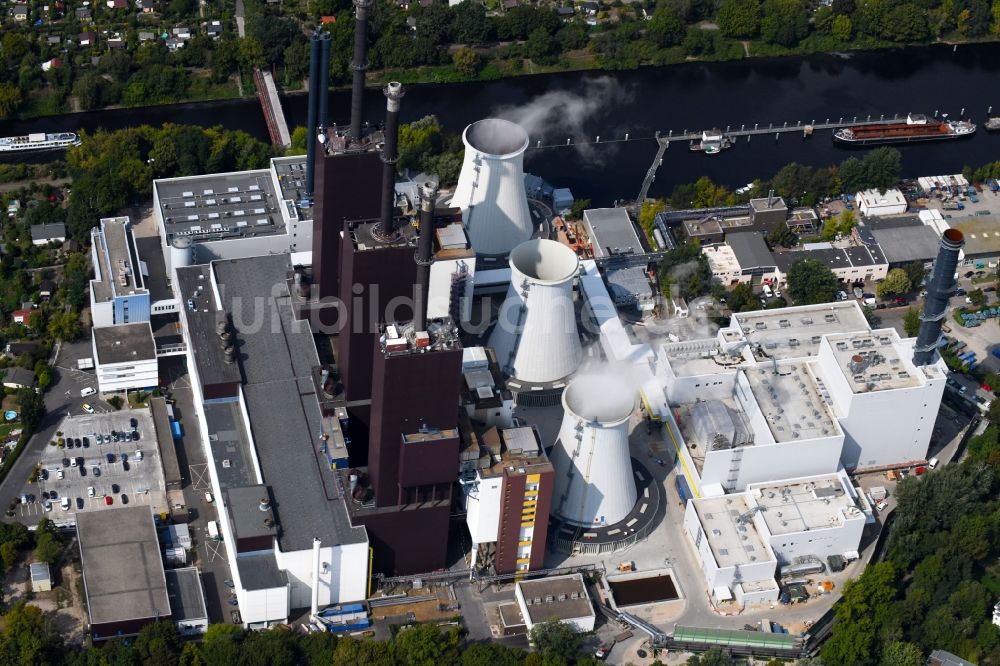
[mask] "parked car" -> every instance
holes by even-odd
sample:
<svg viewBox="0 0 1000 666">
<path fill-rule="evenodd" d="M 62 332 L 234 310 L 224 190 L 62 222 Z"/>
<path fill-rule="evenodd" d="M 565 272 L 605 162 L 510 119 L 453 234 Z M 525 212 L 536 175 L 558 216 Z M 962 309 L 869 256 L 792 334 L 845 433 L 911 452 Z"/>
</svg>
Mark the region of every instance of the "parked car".
<svg viewBox="0 0 1000 666">
<path fill-rule="evenodd" d="M 879 512 L 880 512 L 884 511 L 887 507 L 887 502 L 884 500 L 875 505 L 875 509 Z"/>
<path fill-rule="evenodd" d="M 57 479 L 61 481 L 64 477 L 64 473 L 62 469 L 58 469 L 60 470 L 57 470 Z"/>
<path fill-rule="evenodd" d="M 69 510 L 70 506 L 70 502 L 69 498 L 65 497 L 63 497 L 60 503 L 61 508 L 65 511 Z"/>
<path fill-rule="evenodd" d="M 89 486 L 87 490 L 88 494 L 88 497 L 95 497 L 95 489 L 93 486 Z"/>
<path fill-rule="evenodd" d="M 113 503 L 113 499 L 111 495 L 106 495 L 105 498 L 105 502 L 107 506 L 111 506 Z"/>
<path fill-rule="evenodd" d="M 81 405 L 81 408 L 85 413 L 90 414 L 94 414 L 95 412 L 94 408 L 89 404 L 85 403 Z"/>
</svg>

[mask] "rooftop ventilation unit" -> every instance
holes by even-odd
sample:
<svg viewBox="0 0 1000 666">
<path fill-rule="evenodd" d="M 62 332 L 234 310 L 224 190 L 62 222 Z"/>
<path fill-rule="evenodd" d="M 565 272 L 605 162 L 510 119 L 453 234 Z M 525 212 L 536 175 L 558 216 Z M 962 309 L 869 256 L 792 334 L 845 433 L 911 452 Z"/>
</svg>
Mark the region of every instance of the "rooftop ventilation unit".
<svg viewBox="0 0 1000 666">
<path fill-rule="evenodd" d="M 518 245 L 510 255 L 511 283 L 489 343 L 506 375 L 528 382 L 546 383 L 562 379 L 576 371 L 582 358 L 582 350 L 577 329 L 572 291 L 579 264 L 576 254 L 566 246 L 554 241 L 535 239 Z"/>
<path fill-rule="evenodd" d="M 635 505 L 637 494 L 630 458 L 628 440 L 629 418 L 635 409 L 635 392 L 623 378 L 609 374 L 594 374 L 576 377 L 568 386 L 562 396 L 564 415 L 559 434 L 550 457 L 556 470 L 554 496 L 560 498 L 553 513 L 570 523 L 582 526 L 616 523 L 626 518 Z"/>
<path fill-rule="evenodd" d="M 479 254 L 503 256 L 531 237 L 533 227 L 524 186 L 523 155 L 528 145 L 528 135 L 521 127 L 507 120 L 492 118 L 479 121 L 466 127 L 462 137 L 465 145 L 464 162 L 451 204 L 461 209 L 472 247 Z"/>
</svg>

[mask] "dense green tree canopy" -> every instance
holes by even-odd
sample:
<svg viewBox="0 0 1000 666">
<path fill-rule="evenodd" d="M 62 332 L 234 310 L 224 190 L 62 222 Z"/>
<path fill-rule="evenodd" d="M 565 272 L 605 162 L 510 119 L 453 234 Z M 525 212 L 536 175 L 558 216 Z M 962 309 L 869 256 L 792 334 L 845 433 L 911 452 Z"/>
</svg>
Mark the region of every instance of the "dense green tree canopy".
<svg viewBox="0 0 1000 666">
<path fill-rule="evenodd" d="M 827 302 L 831 301 L 839 285 L 838 279 L 826 265 L 818 260 L 808 259 L 800 259 L 792 264 L 788 272 L 787 279 L 789 286 L 789 291 L 795 303 L 801 305 Z"/>
</svg>

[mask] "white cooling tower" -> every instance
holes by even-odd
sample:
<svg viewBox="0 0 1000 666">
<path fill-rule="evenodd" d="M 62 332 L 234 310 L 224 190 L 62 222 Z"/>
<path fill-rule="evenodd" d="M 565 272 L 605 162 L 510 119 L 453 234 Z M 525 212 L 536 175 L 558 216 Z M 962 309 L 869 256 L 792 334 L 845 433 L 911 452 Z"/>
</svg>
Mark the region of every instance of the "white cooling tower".
<svg viewBox="0 0 1000 666">
<path fill-rule="evenodd" d="M 462 209 L 464 222 L 472 245 L 477 254 L 494 255 L 507 254 L 519 244 L 531 237 L 533 228 L 524 185 L 523 154 L 528 145 L 528 136 L 521 127 L 507 120 L 492 118 L 469 124 L 463 133 L 465 148 L 463 164 L 451 205 Z"/>
<path fill-rule="evenodd" d="M 612 374 L 593 374 L 576 377 L 564 391 L 562 399 L 564 414 L 558 437 L 550 457 L 555 469 L 555 488 L 552 505 L 554 514 L 566 521 L 580 526 L 609 525 L 623 520 L 636 505 L 637 493 L 628 446 L 629 418 L 636 406 L 635 393 L 624 379 Z"/>
<path fill-rule="evenodd" d="M 553 382 L 567 377 L 577 369 L 583 355 L 577 329 L 573 300 L 573 283 L 578 270 L 578 258 L 570 248 L 558 242 L 544 239 L 535 239 L 520 244 L 510 253 L 511 283 L 489 342 L 505 375 L 525 382 L 540 383 Z"/>
</svg>

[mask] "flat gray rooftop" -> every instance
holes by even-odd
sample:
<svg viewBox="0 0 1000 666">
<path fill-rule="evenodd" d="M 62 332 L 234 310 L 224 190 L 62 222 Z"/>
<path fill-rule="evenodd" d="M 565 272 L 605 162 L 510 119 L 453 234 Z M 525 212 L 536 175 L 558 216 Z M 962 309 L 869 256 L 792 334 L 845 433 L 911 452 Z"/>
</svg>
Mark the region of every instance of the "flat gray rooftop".
<svg viewBox="0 0 1000 666">
<path fill-rule="evenodd" d="M 221 486 L 225 488 L 254 485 L 258 482 L 255 475 L 249 435 L 245 431 L 243 419 L 237 401 L 207 403 L 203 406 L 212 454 Z"/>
<path fill-rule="evenodd" d="M 628 214 L 624 208 L 604 208 L 584 211 L 584 218 L 589 228 L 595 256 L 600 257 L 613 256 L 619 254 L 642 254 L 644 250 Z"/>
<path fill-rule="evenodd" d="M 265 484 L 271 487 L 274 502 L 273 509 L 280 528 L 279 541 L 283 551 L 310 549 L 315 536 L 327 543 L 359 543 L 368 540 L 364 528 L 351 526 L 336 478 L 320 451 L 321 413 L 312 374 L 319 361 L 311 330 L 306 322 L 296 320 L 292 313 L 285 280 L 291 265 L 288 253 L 245 259 L 220 261 L 213 264 L 224 307 L 238 323 L 260 321 L 260 325 L 243 327 L 236 325 L 240 343 L 240 363 L 246 383 L 243 388 L 253 437 Z"/>
<path fill-rule="evenodd" d="M 218 322 L 223 321 L 223 315 L 214 298 L 211 281 L 210 268 L 206 264 L 181 268 L 176 271 L 178 288 L 181 294 L 181 307 L 186 308 L 189 333 L 200 378 L 203 384 L 218 384 L 239 382 L 241 378 L 239 364 L 226 362 L 217 329 Z"/>
<path fill-rule="evenodd" d="M 149 506 L 136 506 L 98 512 L 87 512 L 76 514 L 77 532 L 80 545 L 84 584 L 91 624 L 102 624 L 165 616 L 171 611 L 167 592 L 163 565 L 151 510 Z"/>
<path fill-rule="evenodd" d="M 148 279 L 144 279 L 144 284 L 149 291 L 152 301 L 169 300 L 175 298 L 168 282 L 164 258 L 159 236 L 136 237 L 135 242 L 140 260 L 145 263 L 148 271 Z"/>
<path fill-rule="evenodd" d="M 196 241 L 217 240 L 283 233 L 285 228 L 280 208 L 282 204 L 274 190 L 269 169 L 158 180 L 153 183 L 158 193 L 161 217 L 168 243 L 174 236 L 186 236 Z"/>
<path fill-rule="evenodd" d="M 238 539 L 266 536 L 277 536 L 277 528 L 274 522 L 271 508 L 261 509 L 262 504 L 269 506 L 271 499 L 270 488 L 262 485 L 231 487 L 224 491 L 227 497 L 225 504 L 235 527 L 236 535 Z"/>
<path fill-rule="evenodd" d="M 857 393 L 915 387 L 920 385 L 919 370 L 901 353 L 899 336 L 893 328 L 871 332 L 830 336 L 828 339 L 838 366 L 844 374 L 853 392 Z"/>
<path fill-rule="evenodd" d="M 105 302 L 117 296 L 146 293 L 136 247 L 132 244 L 133 239 L 128 227 L 129 217 L 103 218 L 99 226 L 92 231 L 92 239 L 97 251 L 100 279 L 91 280 L 91 288 L 96 301 Z"/>
<path fill-rule="evenodd" d="M 290 157 L 276 158 L 272 159 L 272 166 L 277 176 L 280 190 L 280 198 L 295 205 L 305 197 L 306 156 L 292 156 Z M 304 219 L 311 219 L 313 207 L 305 209 L 296 209 L 298 215 Z"/>
<path fill-rule="evenodd" d="M 842 525 L 842 512 L 853 518 L 863 517 L 854 500 L 845 490 L 837 473 L 826 476 L 805 481 L 780 484 L 752 484 L 749 489 L 755 503 L 763 509 L 759 512 L 772 536 L 835 527 Z"/>
<path fill-rule="evenodd" d="M 740 232 L 726 235 L 726 242 L 732 249 L 741 269 L 745 270 L 755 268 L 767 268 L 775 266 L 775 262 L 761 232 Z"/>
<path fill-rule="evenodd" d="M 854 301 L 840 302 L 734 314 L 735 324 L 740 327 L 742 334 L 754 350 L 759 362 L 773 358 L 780 359 L 810 357 L 817 356 L 822 335 L 827 334 L 866 331 L 870 328 L 859 306 Z M 756 354 L 758 344 L 767 356 Z"/>
<path fill-rule="evenodd" d="M 772 556 L 766 544 L 748 515 L 750 509 L 743 496 L 739 494 L 693 500 L 693 504 L 713 555 L 719 568 L 724 568 L 771 560 Z"/>
<path fill-rule="evenodd" d="M 933 260 L 937 255 L 940 240 L 936 231 L 928 225 L 919 224 L 912 226 L 884 227 L 876 226 L 871 229 L 871 233 L 879 245 L 888 263 L 893 264 Z"/>
<path fill-rule="evenodd" d="M 288 582 L 286 574 L 278 567 L 274 553 L 269 553 L 258 555 L 237 557 L 237 566 L 241 583 L 246 590 L 252 590 L 270 589 L 287 586 Z"/>
<path fill-rule="evenodd" d="M 517 584 L 526 602 L 526 608 L 532 624 L 546 621 L 551 619 L 564 620 L 591 616 L 595 614 L 581 574 L 572 574 L 519 582 Z"/>
<path fill-rule="evenodd" d="M 606 278 L 610 294 L 616 303 L 631 301 L 638 299 L 647 299 L 652 297 L 652 287 L 648 277 L 642 266 L 626 267 L 609 268 L 606 272 Z"/>
<path fill-rule="evenodd" d="M 771 433 L 777 443 L 833 436 L 841 432 L 830 411 L 807 364 L 803 362 L 778 364 L 777 374 L 769 363 L 745 370 L 752 392 L 766 420 Z"/>
<path fill-rule="evenodd" d="M 167 591 L 170 603 L 172 618 L 175 622 L 198 620 L 207 620 L 208 614 L 203 590 L 199 572 L 196 567 L 185 567 L 185 568 L 166 570 L 165 575 Z"/>
<path fill-rule="evenodd" d="M 150 324 L 146 321 L 141 323 L 127 324 L 92 329 L 99 364 L 112 364 L 154 359 L 156 355 L 155 345 Z"/>
</svg>

